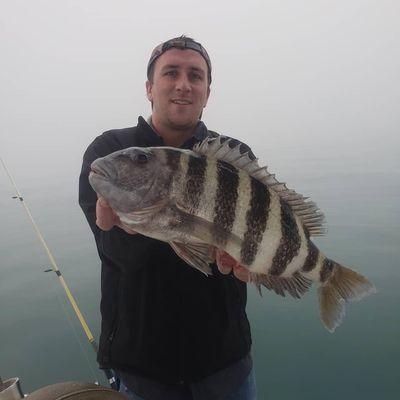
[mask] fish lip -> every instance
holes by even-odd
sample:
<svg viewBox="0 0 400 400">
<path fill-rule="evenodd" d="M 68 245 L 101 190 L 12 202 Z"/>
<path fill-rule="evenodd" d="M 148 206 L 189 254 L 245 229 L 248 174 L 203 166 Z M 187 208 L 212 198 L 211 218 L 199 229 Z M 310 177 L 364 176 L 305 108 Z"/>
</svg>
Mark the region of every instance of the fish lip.
<svg viewBox="0 0 400 400">
<path fill-rule="evenodd" d="M 88 176 L 88 179 L 90 183 L 92 186 L 92 188 L 94 184 L 98 184 L 101 182 L 108 182 L 110 181 L 108 177 L 104 175 L 102 175 L 92 170 L 91 170 Z"/>
<path fill-rule="evenodd" d="M 91 169 L 90 174 L 93 175 L 98 176 L 102 178 L 106 178 L 108 177 L 106 173 L 98 167 L 95 167 L 91 166 Z"/>
</svg>

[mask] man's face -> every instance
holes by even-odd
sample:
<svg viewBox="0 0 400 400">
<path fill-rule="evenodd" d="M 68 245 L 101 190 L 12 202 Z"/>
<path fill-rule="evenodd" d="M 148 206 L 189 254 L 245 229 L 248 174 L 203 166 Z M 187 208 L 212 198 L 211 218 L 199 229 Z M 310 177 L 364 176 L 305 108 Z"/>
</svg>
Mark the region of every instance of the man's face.
<svg viewBox="0 0 400 400">
<path fill-rule="evenodd" d="M 153 102 L 152 118 L 153 124 L 161 128 L 164 127 L 180 130 L 190 129 L 196 125 L 203 109 L 206 106 L 210 91 L 207 76 L 207 65 L 205 60 L 198 52 L 188 49 L 184 50 L 176 49 L 170 49 L 160 56 L 156 61 L 154 67 L 153 82 L 146 81 L 147 98 Z"/>
</svg>

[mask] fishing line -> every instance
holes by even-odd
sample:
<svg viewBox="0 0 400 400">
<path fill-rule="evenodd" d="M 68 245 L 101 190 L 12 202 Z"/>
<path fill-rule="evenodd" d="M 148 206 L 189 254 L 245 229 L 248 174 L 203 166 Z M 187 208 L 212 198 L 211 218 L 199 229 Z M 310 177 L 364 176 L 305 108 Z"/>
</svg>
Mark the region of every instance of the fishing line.
<svg viewBox="0 0 400 400">
<path fill-rule="evenodd" d="M 71 316 L 66 307 L 64 303 L 56 291 L 53 287 L 55 295 L 60 305 L 63 310 L 67 320 L 81 349 L 82 352 L 89 368 L 91 372 L 95 382 L 98 383 L 99 379 L 91 364 L 86 350 L 80 338 L 73 322 Z"/>
<path fill-rule="evenodd" d="M 50 261 L 53 270 L 56 274 L 75 313 L 86 335 L 89 342 L 96 353 L 98 350 L 98 346 L 88 325 L 78 306 L 76 301 L 63 277 L 55 260 L 52 254 L 31 213 L 24 199 L 18 189 L 16 183 L 8 169 L 3 159 L 0 157 L 1 162 L 11 183 L 15 190 L 16 196 L 13 196 L 14 199 L 19 199 L 23 206 L 28 216 L 38 238 L 45 250 Z M 105 373 L 112 388 L 118 390 L 115 378 L 110 370 L 104 370 Z"/>
</svg>

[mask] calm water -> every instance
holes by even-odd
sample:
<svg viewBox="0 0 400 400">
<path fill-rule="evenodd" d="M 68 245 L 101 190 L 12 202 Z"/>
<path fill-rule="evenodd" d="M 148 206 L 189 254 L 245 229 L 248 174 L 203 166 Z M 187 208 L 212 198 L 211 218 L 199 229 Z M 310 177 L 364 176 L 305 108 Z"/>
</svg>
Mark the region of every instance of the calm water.
<svg viewBox="0 0 400 400">
<path fill-rule="evenodd" d="M 373 172 L 369 170 L 370 164 L 362 157 L 336 154 L 331 157 L 307 157 L 297 149 L 284 148 L 270 163 L 278 174 L 289 181 L 291 186 L 314 198 L 327 215 L 329 234 L 315 241 L 330 257 L 354 268 L 369 277 L 376 285 L 378 293 L 348 307 L 344 324 L 332 335 L 320 323 L 315 288 L 300 301 L 281 297 L 266 291 L 261 299 L 253 288 L 249 288 L 248 314 L 251 321 L 254 343 L 253 347 L 260 399 L 398 399 L 400 387 L 400 371 L 398 364 L 400 353 L 400 279 L 400 215 L 398 205 L 400 201 L 400 170 L 395 164 L 375 165 Z M 90 381 L 99 380 L 104 383 L 102 373 L 96 369 L 95 357 L 66 301 L 55 274 L 43 272 L 50 264 L 33 231 L 21 204 L 11 198 L 13 192 L 4 172 L 0 169 L 0 213 L 2 224 L 0 249 L 0 374 L 3 378 L 21 376 L 24 391 L 28 392 L 51 383 L 70 380 Z M 32 166 L 30 173 L 14 159 L 9 165 L 20 188 L 95 336 L 99 334 L 99 265 L 93 241 L 76 201 L 76 181 L 79 167 L 53 170 L 44 166 Z"/>
</svg>

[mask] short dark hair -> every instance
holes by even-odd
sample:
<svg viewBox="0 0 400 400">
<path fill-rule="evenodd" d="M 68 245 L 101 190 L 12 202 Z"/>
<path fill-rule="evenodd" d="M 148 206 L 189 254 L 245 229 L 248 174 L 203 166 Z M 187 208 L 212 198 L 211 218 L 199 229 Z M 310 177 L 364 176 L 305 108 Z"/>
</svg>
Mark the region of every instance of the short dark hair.
<svg viewBox="0 0 400 400">
<path fill-rule="evenodd" d="M 171 39 L 158 45 L 152 52 L 150 59 L 148 63 L 147 72 L 148 81 L 153 82 L 154 76 L 154 68 L 156 60 L 160 57 L 163 53 L 172 48 L 176 48 L 184 50 L 189 49 L 196 51 L 203 57 L 206 62 L 207 66 L 207 71 L 208 85 L 210 85 L 212 80 L 211 75 L 211 61 L 209 56 L 207 52 L 203 46 L 192 38 L 188 37 L 182 34 L 181 36 Z"/>
</svg>

